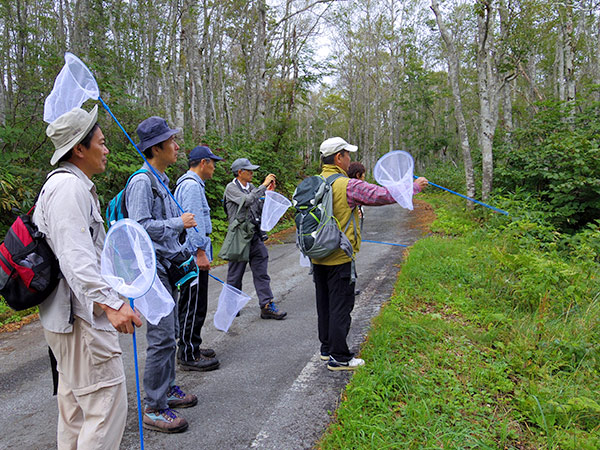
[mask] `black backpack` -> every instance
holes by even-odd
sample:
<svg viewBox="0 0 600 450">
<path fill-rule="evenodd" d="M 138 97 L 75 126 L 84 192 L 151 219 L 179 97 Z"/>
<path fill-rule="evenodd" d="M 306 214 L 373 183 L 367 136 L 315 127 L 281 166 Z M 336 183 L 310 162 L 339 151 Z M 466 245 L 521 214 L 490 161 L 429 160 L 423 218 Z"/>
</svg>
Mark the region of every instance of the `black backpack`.
<svg viewBox="0 0 600 450">
<path fill-rule="evenodd" d="M 333 213 L 332 185 L 337 179 L 345 175 L 339 174 L 333 174 L 326 179 L 320 175 L 312 176 L 305 179 L 297 186 L 292 198 L 292 203 L 296 210 L 295 218 L 296 228 L 296 242 L 299 249 L 305 256 L 315 259 L 323 259 L 338 249 L 342 249 L 348 257 L 352 257 L 353 253 L 352 245 L 344 232 L 348 229 L 350 222 L 355 220 L 353 214 L 344 231 L 340 229 L 339 224 Z"/>
<path fill-rule="evenodd" d="M 27 309 L 40 304 L 53 292 L 62 276 L 60 270 L 58 260 L 49 246 L 44 236 L 33 222 L 31 216 L 40 194 L 38 193 L 34 201 L 34 205 L 27 214 L 20 215 L 13 223 L 6 234 L 4 240 L 0 245 L 0 293 L 8 305 L 17 311 Z M 71 173 L 66 170 L 56 170 L 49 174 L 46 181 L 52 176 L 58 173 Z"/>
</svg>

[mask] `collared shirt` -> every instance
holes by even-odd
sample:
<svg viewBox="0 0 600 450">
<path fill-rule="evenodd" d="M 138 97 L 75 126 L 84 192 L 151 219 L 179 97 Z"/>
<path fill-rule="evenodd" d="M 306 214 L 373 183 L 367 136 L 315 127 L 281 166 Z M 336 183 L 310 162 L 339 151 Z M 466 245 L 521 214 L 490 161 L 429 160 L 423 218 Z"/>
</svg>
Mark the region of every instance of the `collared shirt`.
<svg viewBox="0 0 600 450">
<path fill-rule="evenodd" d="M 45 235 L 48 243 L 58 260 L 63 277 L 54 292 L 39 306 L 40 320 L 45 329 L 57 333 L 68 333 L 72 331 L 70 320 L 71 312 L 97 329 L 115 331 L 102 309 L 94 303 L 104 304 L 118 310 L 122 306 L 123 302 L 118 295 L 101 277 L 100 262 L 105 236 L 105 232 L 95 185 L 77 166 L 67 162 L 60 164 L 60 168 L 69 172 L 56 174 L 47 181 L 42 190 L 33 215 L 33 221 Z"/>
<path fill-rule="evenodd" d="M 347 199 L 349 207 L 352 208 L 359 205 L 376 206 L 395 203 L 396 201 L 385 187 L 372 184 L 362 180 L 352 178 L 349 180 L 347 188 Z M 413 194 L 419 193 L 421 190 L 419 185 L 415 182 L 413 185 Z"/>
<path fill-rule="evenodd" d="M 243 200 L 242 215 L 248 219 L 252 220 L 257 226 L 260 222 L 266 188 L 266 186 L 262 184 L 257 187 L 248 182 L 245 189 L 237 179 L 233 179 L 226 187 L 224 194 L 224 200 L 226 212 L 230 223 L 234 220 L 238 208 Z"/>
<path fill-rule="evenodd" d="M 187 229 L 186 246 L 195 257 L 198 249 L 204 250 L 209 260 L 212 260 L 212 253 L 211 240 L 208 236 L 212 231 L 212 226 L 210 218 L 210 208 L 205 193 L 205 181 L 193 171 L 190 170 L 178 179 L 175 194 L 176 199 L 185 211 L 194 214 L 197 225 L 197 231 L 193 228 Z"/>
<path fill-rule="evenodd" d="M 180 211 L 170 195 L 156 179 L 158 194 L 156 198 L 148 174 L 138 174 L 130 180 L 126 193 L 126 205 L 129 218 L 138 222 L 144 227 L 154 244 L 157 257 L 157 269 L 165 273 L 166 268 L 170 267 L 170 261 L 182 250 L 183 246 L 179 239 L 184 227 Z M 165 173 L 154 170 L 160 176 L 165 186 L 169 187 L 169 180 Z M 149 166 L 145 163 L 141 168 L 151 172 Z M 149 175 L 153 177 L 156 176 L 151 173 Z"/>
</svg>

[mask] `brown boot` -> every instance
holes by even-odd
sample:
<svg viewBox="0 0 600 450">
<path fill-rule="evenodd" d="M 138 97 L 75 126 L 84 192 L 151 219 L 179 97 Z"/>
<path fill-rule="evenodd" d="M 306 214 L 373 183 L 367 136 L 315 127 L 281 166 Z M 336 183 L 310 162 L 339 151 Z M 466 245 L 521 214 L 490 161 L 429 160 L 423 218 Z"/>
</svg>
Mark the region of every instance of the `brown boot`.
<svg viewBox="0 0 600 450">
<path fill-rule="evenodd" d="M 188 427 L 188 423 L 185 418 L 181 417 L 178 412 L 169 408 L 157 410 L 147 407 L 146 406 L 143 417 L 143 427 L 146 429 L 167 433 L 176 433 L 185 431 Z"/>
<path fill-rule="evenodd" d="M 193 394 L 187 394 L 182 391 L 179 386 L 174 385 L 169 388 L 167 395 L 168 408 L 185 408 L 195 406 L 198 402 L 197 396 Z"/>
<path fill-rule="evenodd" d="M 271 301 L 268 304 L 261 308 L 261 319 L 270 319 L 281 320 L 286 317 L 287 313 L 279 310 L 277 306 Z"/>
</svg>

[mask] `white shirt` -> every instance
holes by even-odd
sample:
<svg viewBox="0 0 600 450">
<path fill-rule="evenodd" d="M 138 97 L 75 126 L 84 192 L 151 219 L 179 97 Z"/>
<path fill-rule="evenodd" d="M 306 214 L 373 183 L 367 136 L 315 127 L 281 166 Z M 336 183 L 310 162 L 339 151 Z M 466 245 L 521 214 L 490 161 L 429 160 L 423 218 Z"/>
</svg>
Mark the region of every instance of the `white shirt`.
<svg viewBox="0 0 600 450">
<path fill-rule="evenodd" d="M 41 322 L 45 329 L 58 333 L 70 333 L 73 327 L 69 322 L 71 312 L 97 329 L 115 331 L 101 307 L 94 303 L 106 304 L 114 309 L 119 309 L 123 303 L 116 292 L 102 279 L 100 269 L 100 259 L 105 237 L 105 232 L 95 185 L 78 167 L 70 163 L 61 163 L 60 168 L 71 172 L 56 174 L 47 181 L 42 190 L 33 215 L 33 221 L 45 235 L 49 245 L 58 259 L 61 271 L 64 276 L 53 293 L 39 306 Z"/>
</svg>

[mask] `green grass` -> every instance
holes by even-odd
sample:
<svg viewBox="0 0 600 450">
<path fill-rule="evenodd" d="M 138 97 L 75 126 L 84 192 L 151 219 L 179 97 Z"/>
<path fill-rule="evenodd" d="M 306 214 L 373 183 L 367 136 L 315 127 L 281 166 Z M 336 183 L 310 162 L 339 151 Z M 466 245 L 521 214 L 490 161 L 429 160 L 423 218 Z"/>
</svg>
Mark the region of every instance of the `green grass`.
<svg viewBox="0 0 600 450">
<path fill-rule="evenodd" d="M 24 311 L 14 311 L 5 303 L 4 299 L 0 295 L 0 327 L 7 324 L 16 322 L 20 321 L 24 317 L 38 311 L 37 307 L 31 308 Z"/>
<path fill-rule="evenodd" d="M 597 261 L 576 259 L 566 252 L 560 252 L 538 237 L 536 226 L 525 222 L 464 211 L 462 203 L 451 197 L 427 195 L 426 199 L 434 205 L 438 218 L 432 227 L 435 234 L 415 244 L 399 275 L 395 293 L 376 320 L 361 353 L 368 364 L 356 372 L 347 388 L 335 419 L 320 442 L 320 449 L 600 449 L 600 335 L 600 280 Z"/>
</svg>

